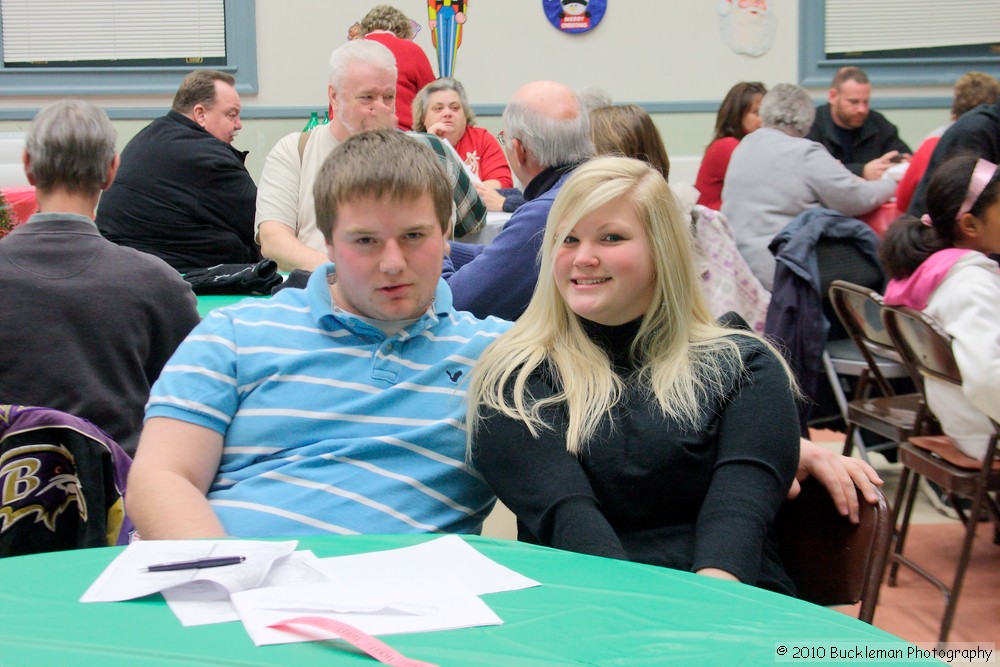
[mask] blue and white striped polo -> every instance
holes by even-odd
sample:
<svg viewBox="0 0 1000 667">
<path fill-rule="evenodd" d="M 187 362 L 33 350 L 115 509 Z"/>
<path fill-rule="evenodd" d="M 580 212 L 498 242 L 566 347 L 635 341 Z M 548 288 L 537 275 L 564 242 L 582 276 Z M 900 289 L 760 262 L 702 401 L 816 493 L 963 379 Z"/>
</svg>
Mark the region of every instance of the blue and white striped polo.
<svg viewBox="0 0 1000 667">
<path fill-rule="evenodd" d="M 207 427 L 224 435 L 223 460 L 207 497 L 229 535 L 249 537 L 318 534 L 380 534 L 416 532 L 477 533 L 495 498 L 481 477 L 465 465 L 465 390 L 471 367 L 486 347 L 511 325 L 497 318 L 480 319 L 453 309 L 450 288 L 440 280 L 433 305 L 423 317 L 392 337 L 332 305 L 326 274 L 334 268 L 329 263 L 313 273 L 305 290 L 287 289 L 270 299 L 247 299 L 231 307 L 214 311 L 184 340 L 152 388 L 145 417 L 167 417 Z"/>
</svg>

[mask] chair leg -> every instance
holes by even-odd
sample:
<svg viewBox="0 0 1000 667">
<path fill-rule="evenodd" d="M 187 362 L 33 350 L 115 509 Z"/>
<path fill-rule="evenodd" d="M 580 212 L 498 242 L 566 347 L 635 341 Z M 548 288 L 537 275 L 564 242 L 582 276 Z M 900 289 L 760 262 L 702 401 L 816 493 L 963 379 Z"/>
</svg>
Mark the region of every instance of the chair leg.
<svg viewBox="0 0 1000 667">
<path fill-rule="evenodd" d="M 850 457 L 855 445 L 853 437 L 856 428 L 854 423 L 848 421 L 845 436 L 844 447 L 842 453 L 843 456 Z"/>
<path fill-rule="evenodd" d="M 904 467 L 900 479 L 900 484 L 894 504 L 893 515 L 893 524 L 896 528 L 895 541 L 887 585 L 896 586 L 896 577 L 900 563 L 898 556 L 902 555 L 912 510 L 919 485 L 920 475 L 915 473 L 911 474 L 910 469 Z M 897 518 L 902 507 L 903 513 L 901 522 L 897 522 Z"/>
<path fill-rule="evenodd" d="M 840 384 L 839 377 L 834 367 L 829 353 L 824 349 L 822 356 L 822 362 L 840 413 L 846 425 L 847 422 L 847 399 Z"/>
<path fill-rule="evenodd" d="M 950 631 L 970 558 L 973 543 L 978 523 L 976 519 L 983 507 L 985 493 L 985 489 L 981 487 L 977 490 L 970 508 L 970 516 L 965 523 L 966 531 L 964 538 L 953 585 L 946 595 L 946 605 L 938 641 L 942 643 L 946 642 Z"/>
<path fill-rule="evenodd" d="M 847 429 L 845 435 L 844 447 L 842 453 L 843 456 L 851 456 L 852 451 L 856 448 L 861 459 L 870 464 L 867 449 L 864 443 L 861 431 L 853 422 L 847 421 Z"/>
</svg>

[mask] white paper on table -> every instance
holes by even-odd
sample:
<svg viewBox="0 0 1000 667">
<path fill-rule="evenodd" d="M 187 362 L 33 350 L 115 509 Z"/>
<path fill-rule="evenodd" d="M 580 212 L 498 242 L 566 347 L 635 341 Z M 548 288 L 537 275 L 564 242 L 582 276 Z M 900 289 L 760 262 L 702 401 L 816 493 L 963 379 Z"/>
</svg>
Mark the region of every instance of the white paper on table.
<svg viewBox="0 0 1000 667">
<path fill-rule="evenodd" d="M 334 582 L 379 582 L 387 579 L 416 581 L 426 578 L 456 578 L 477 595 L 516 590 L 540 585 L 540 583 L 499 564 L 483 555 L 455 534 L 408 547 L 346 556 L 319 559 L 314 566 Z"/>
<path fill-rule="evenodd" d="M 359 581 L 348 583 L 302 584 L 255 589 L 234 593 L 231 599 L 250 637 L 257 646 L 337 638 L 335 634 L 316 628 L 310 628 L 308 637 L 267 626 L 299 616 L 319 616 L 344 622 L 372 635 L 420 632 L 502 624 L 502 620 L 479 598 L 455 578 L 427 578 L 420 581 L 390 582 Z"/>
<path fill-rule="evenodd" d="M 115 602 L 141 597 L 194 581 L 209 581 L 231 592 L 257 587 L 264 579 L 276 560 L 293 553 L 298 541 L 273 542 L 250 540 L 145 540 L 131 543 L 115 558 L 81 597 L 80 602 Z M 227 556 L 243 556 L 247 560 L 236 565 L 211 568 L 154 572 L 145 571 L 149 565 L 202 558 Z"/>
<path fill-rule="evenodd" d="M 207 581 L 196 581 L 162 591 L 163 596 L 171 609 L 183 626 L 190 626 L 239 621 L 239 617 L 231 601 L 229 592 L 215 584 Z M 319 559 L 310 551 L 295 551 L 286 558 L 277 560 L 259 587 L 279 586 L 310 582 L 317 583 L 326 582 L 327 578 L 311 565 Z"/>
<path fill-rule="evenodd" d="M 883 178 L 889 178 L 897 182 L 901 181 L 909 167 L 909 162 L 904 161 L 899 163 L 894 164 L 888 168 L 883 173 Z"/>
</svg>

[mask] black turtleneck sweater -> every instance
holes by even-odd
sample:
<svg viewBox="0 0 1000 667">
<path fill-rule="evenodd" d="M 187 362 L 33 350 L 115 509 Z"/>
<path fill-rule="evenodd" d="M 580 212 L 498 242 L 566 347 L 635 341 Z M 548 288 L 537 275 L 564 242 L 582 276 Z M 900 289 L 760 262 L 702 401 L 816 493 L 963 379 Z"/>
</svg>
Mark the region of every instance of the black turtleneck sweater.
<svg viewBox="0 0 1000 667">
<path fill-rule="evenodd" d="M 490 414 L 474 438 L 475 463 L 505 505 L 517 515 L 519 540 L 573 551 L 693 571 L 712 566 L 731 573 L 744 582 L 790 594 L 795 589 L 781 567 L 768 529 L 794 477 L 799 451 L 796 409 L 785 373 L 771 351 L 755 339 L 736 336 L 746 371 L 730 373 L 721 389 L 704 402 L 698 428 L 688 428 L 662 414 L 646 387 L 639 385 L 629 350 L 639 327 L 639 320 L 613 328 L 585 321 L 588 336 L 606 352 L 611 363 L 628 387 L 625 395 L 578 457 L 565 450 L 566 411 L 560 406 L 547 409 L 541 414 L 552 427 L 535 440 L 521 421 Z M 536 370 L 526 388 L 536 399 L 554 394 L 557 385 L 550 372 Z"/>
</svg>

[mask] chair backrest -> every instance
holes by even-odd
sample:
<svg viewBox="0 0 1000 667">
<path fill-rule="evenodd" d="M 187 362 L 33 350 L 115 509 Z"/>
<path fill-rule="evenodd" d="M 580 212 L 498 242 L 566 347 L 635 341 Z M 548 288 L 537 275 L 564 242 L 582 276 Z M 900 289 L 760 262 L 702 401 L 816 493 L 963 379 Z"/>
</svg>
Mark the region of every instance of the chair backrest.
<svg viewBox="0 0 1000 667">
<path fill-rule="evenodd" d="M 719 317 L 728 312 L 737 312 L 758 333 L 763 333 L 770 295 L 753 273 L 738 249 L 731 227 L 722 213 L 697 204 L 692 211 L 694 249 L 698 260 L 701 277 L 700 284 L 708 306 L 713 316 Z"/>
<path fill-rule="evenodd" d="M 962 378 L 953 354 L 951 338 L 934 319 L 917 310 L 901 306 L 882 306 L 882 317 L 891 340 L 917 386 L 923 388 L 923 377 L 931 377 L 961 386 Z"/>
<path fill-rule="evenodd" d="M 819 273 L 820 293 L 823 299 L 824 313 L 832 325 L 828 337 L 829 341 L 845 338 L 844 332 L 838 330 L 840 320 L 829 312 L 834 309 L 828 298 L 830 288 L 835 281 L 842 281 L 880 292 L 885 284 L 884 274 L 880 266 L 862 252 L 856 240 L 838 238 L 822 237 L 817 244 L 816 249 Z"/>
<path fill-rule="evenodd" d="M 90 422 L 53 409 L 0 405 L 0 557 L 88 547 L 125 544 L 132 526 L 124 512 L 125 481 L 132 461 L 115 442 Z"/>
<path fill-rule="evenodd" d="M 881 295 L 873 289 L 841 280 L 834 280 L 829 287 L 829 298 L 837 317 L 867 363 L 869 376 L 877 385 L 884 396 L 894 396 L 894 391 L 879 368 L 874 353 L 895 360 L 899 358 L 892 341 L 882 321 L 881 312 L 883 304 Z"/>
<path fill-rule="evenodd" d="M 884 497 L 880 491 L 877 504 L 872 505 L 860 497 L 860 524 L 853 524 L 839 514 L 829 494 L 823 486 L 812 477 L 802 482 L 802 491 L 797 498 L 784 503 L 773 525 L 783 565 L 795 584 L 799 598 L 821 605 L 853 604 L 861 600 L 859 619 L 871 624 L 892 536 L 892 518 Z"/>
</svg>

